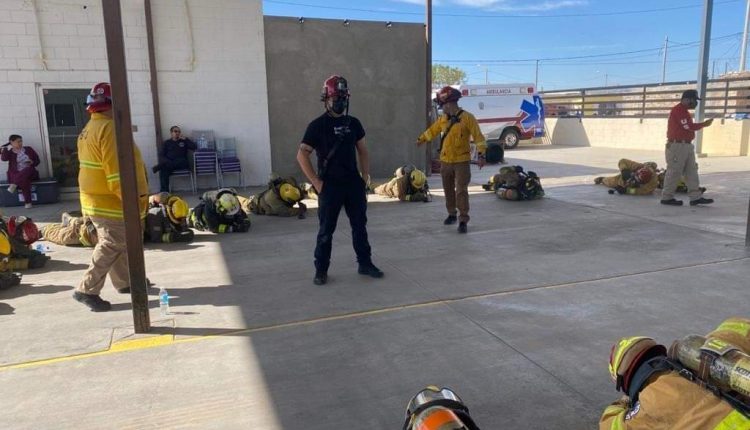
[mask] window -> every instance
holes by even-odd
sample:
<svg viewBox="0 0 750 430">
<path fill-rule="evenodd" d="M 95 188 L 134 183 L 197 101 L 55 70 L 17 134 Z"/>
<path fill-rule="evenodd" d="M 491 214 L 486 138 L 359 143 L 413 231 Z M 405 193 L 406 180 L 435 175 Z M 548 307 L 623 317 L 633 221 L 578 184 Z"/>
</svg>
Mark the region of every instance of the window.
<svg viewBox="0 0 750 430">
<path fill-rule="evenodd" d="M 50 104 L 46 106 L 48 126 L 53 127 L 75 127 L 76 125 L 74 106 L 71 104 Z"/>
</svg>

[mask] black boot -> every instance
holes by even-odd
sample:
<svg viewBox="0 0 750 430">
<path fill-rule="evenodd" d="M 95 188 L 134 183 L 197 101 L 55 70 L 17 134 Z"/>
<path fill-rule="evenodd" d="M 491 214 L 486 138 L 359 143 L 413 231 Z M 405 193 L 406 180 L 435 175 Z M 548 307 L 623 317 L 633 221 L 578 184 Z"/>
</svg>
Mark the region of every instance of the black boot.
<svg viewBox="0 0 750 430">
<path fill-rule="evenodd" d="M 693 201 L 692 199 L 690 202 L 690 206 L 695 206 L 701 204 L 711 204 L 715 201 L 713 199 L 709 199 L 701 197 Z"/>
<path fill-rule="evenodd" d="M 661 200 L 660 203 L 664 205 L 678 206 L 682 206 L 683 205 L 683 201 L 672 198 L 673 199 L 665 200 Z"/>
<path fill-rule="evenodd" d="M 444 221 L 444 225 L 451 225 L 457 222 L 457 216 L 455 215 L 449 215 Z"/>
<path fill-rule="evenodd" d="M 457 231 L 458 229 L 458 232 L 463 234 L 467 233 L 467 223 L 465 222 L 460 222 Z"/>
<path fill-rule="evenodd" d="M 327 273 L 322 271 L 316 271 L 315 276 L 313 282 L 316 285 L 323 285 L 327 283 Z"/>
<path fill-rule="evenodd" d="M 96 295 L 87 294 L 76 291 L 73 295 L 73 298 L 77 301 L 82 303 L 89 307 L 91 311 L 96 312 L 102 312 L 111 310 L 111 303 L 100 298 L 100 296 Z"/>
<path fill-rule="evenodd" d="M 375 278 L 381 278 L 384 276 L 383 272 L 371 263 L 369 264 L 360 264 L 358 269 L 358 273 L 362 275 L 366 275 Z"/>
</svg>

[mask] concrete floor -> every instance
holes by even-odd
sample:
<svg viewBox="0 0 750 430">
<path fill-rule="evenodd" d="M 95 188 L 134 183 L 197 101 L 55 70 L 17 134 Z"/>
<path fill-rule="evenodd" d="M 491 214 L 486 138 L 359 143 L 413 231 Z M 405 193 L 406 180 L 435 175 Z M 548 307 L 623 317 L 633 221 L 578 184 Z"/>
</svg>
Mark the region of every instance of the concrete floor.
<svg viewBox="0 0 750 430">
<path fill-rule="evenodd" d="M 610 196 L 604 187 L 591 185 L 594 176 L 615 172 L 620 156 L 663 163 L 663 153 L 550 146 L 521 148 L 507 153 L 508 160 L 540 174 L 548 198 L 531 202 L 505 202 L 472 186 L 470 234 L 462 235 L 441 224 L 445 214 L 437 176 L 429 179 L 436 195 L 433 203 L 399 203 L 371 196 L 368 217 L 375 262 L 387 273 L 383 280 L 363 279 L 356 272 L 347 223 L 343 215 L 335 241 L 329 284 L 320 288 L 312 284 L 312 257 L 317 223 L 314 216 L 304 220 L 254 217 L 251 233 L 222 236 L 199 234 L 193 244 L 150 247 L 146 250 L 147 276 L 172 295 L 172 315 L 160 317 L 155 292 L 151 297 L 153 335 L 133 336 L 129 299 L 107 285 L 102 297 L 113 302 L 113 312 L 93 314 L 70 297 L 90 258 L 90 250 L 50 245 L 52 260 L 46 269 L 25 273 L 23 285 L 0 293 L 0 384 L 4 406 L 0 411 L 0 428 L 7 429 L 387 429 L 400 428 L 406 403 L 414 393 L 427 384 L 449 385 L 462 396 L 482 429 L 595 429 L 602 409 L 618 397 L 606 368 L 611 345 L 621 336 L 651 335 L 664 344 L 689 333 L 706 333 L 729 315 L 749 315 L 750 250 L 744 246 L 750 184 L 750 159 L 746 157 L 700 159 L 702 180 L 718 203 L 709 207 L 664 207 L 656 197 Z M 39 221 L 54 221 L 62 210 L 75 208 L 76 202 L 64 203 L 22 211 Z M 485 181 L 498 166 L 473 171 L 475 184 Z"/>
</svg>

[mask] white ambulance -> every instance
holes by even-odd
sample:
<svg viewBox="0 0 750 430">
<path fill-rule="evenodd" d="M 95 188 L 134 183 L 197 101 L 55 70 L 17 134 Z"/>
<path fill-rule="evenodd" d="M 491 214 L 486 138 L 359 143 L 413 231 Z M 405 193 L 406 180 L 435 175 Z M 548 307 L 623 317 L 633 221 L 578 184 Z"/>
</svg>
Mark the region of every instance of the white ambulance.
<svg viewBox="0 0 750 430">
<path fill-rule="evenodd" d="M 461 91 L 462 97 L 459 102 L 460 107 L 473 114 L 477 119 L 482 132 L 489 143 L 502 143 L 505 148 L 515 148 L 521 140 L 544 136 L 544 108 L 541 98 L 536 92 L 533 84 L 491 84 L 489 85 L 460 85 L 453 86 Z"/>
</svg>

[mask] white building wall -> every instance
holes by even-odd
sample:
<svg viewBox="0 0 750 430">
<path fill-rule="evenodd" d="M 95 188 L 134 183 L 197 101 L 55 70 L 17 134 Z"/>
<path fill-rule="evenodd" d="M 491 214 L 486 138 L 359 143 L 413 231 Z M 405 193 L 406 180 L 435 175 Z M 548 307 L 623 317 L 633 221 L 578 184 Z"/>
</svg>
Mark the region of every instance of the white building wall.
<svg viewBox="0 0 750 430">
<path fill-rule="evenodd" d="M 236 137 L 246 185 L 265 183 L 270 169 L 270 154 L 262 6 L 260 0 L 157 0 L 152 2 L 163 137 L 167 138 L 169 125 L 179 124 L 188 135 L 194 129 L 213 129 L 217 138 Z M 26 144 L 35 147 L 44 157 L 40 172 L 44 177 L 50 174 L 47 168 L 48 152 L 42 90 L 56 88 L 88 88 L 95 83 L 109 80 L 101 3 L 81 0 L 0 0 L 0 139 L 4 142 L 9 134 L 22 134 Z M 122 7 L 132 118 L 137 130 L 133 135 L 149 167 L 157 161 L 143 0 L 124 0 Z M 152 191 L 158 188 L 158 179 L 154 175 L 150 179 Z"/>
</svg>

